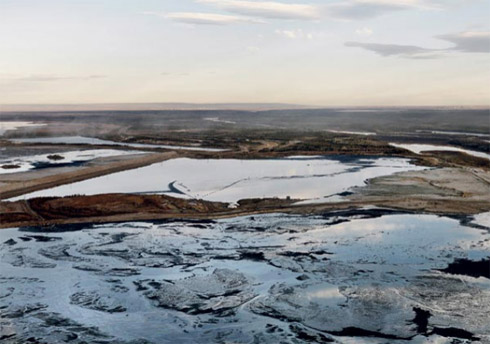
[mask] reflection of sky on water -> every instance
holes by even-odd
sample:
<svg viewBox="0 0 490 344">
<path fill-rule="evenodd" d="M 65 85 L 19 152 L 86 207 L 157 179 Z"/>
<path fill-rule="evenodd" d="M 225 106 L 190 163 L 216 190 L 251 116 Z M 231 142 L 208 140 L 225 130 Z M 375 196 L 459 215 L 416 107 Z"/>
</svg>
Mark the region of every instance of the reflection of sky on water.
<svg viewBox="0 0 490 344">
<path fill-rule="evenodd" d="M 89 150 L 65 152 L 25 156 L 18 158 L 14 158 L 2 160 L 0 162 L 0 174 L 5 174 L 29 171 L 36 168 L 36 165 L 42 164 L 46 164 L 47 167 L 76 162 L 86 162 L 97 158 L 135 154 L 143 154 L 139 151 L 126 151 L 116 150 L 103 149 L 99 150 Z M 1 168 L 2 165 L 10 165 L 10 164 L 19 166 L 18 168 L 10 169 L 5 169 Z M 64 158 L 59 160 L 48 159 L 49 155 L 58 155 Z"/>
<path fill-rule="evenodd" d="M 328 231 L 327 237 L 331 240 L 342 240 L 343 244 L 332 248 L 336 257 L 346 261 L 372 263 L 389 262 L 394 264 L 419 265 L 433 265 L 442 252 L 451 256 L 456 255 L 466 256 L 472 259 L 479 259 L 487 256 L 489 252 L 474 250 L 470 246 L 471 241 L 481 236 L 481 231 L 468 227 L 461 226 L 457 221 L 446 218 L 424 215 L 401 215 L 397 216 L 389 216 L 378 219 L 366 220 L 355 220 L 333 226 L 327 229 L 318 229 L 314 232 Z M 323 233 L 319 233 L 319 237 L 325 237 Z M 308 235 L 315 237 L 315 232 Z M 490 243 L 487 248 L 490 249 Z"/>
<path fill-rule="evenodd" d="M 478 214 L 474 216 L 474 220 L 471 222 L 473 223 L 490 228 L 490 212 L 488 212 L 484 213 Z"/>
<path fill-rule="evenodd" d="M 236 270 L 246 275 L 252 282 L 252 288 L 258 300 L 268 294 L 274 285 L 294 286 L 299 295 L 293 300 L 303 308 L 312 303 L 321 307 L 350 307 L 341 288 L 363 286 L 390 289 L 403 288 L 411 279 L 447 265 L 456 258 L 465 257 L 476 259 L 490 255 L 489 232 L 460 225 L 457 220 L 429 215 L 392 215 L 368 219 L 357 219 L 335 225 L 328 225 L 322 216 L 308 217 L 271 214 L 262 216 L 251 216 L 222 220 L 197 227 L 187 223 L 130 223 L 98 225 L 74 232 L 61 232 L 46 234 L 61 240 L 45 243 L 18 239 L 35 233 L 9 229 L 0 231 L 1 258 L 0 269 L 4 278 L 30 278 L 39 278 L 43 283 L 29 282 L 15 285 L 17 292 L 10 297 L 9 302 L 20 305 L 35 301 L 48 305 L 47 311 L 56 312 L 88 326 L 97 326 L 104 332 L 125 339 L 147 338 L 158 343 L 167 338 L 177 338 L 183 341 L 203 336 L 213 330 L 239 328 L 245 333 L 262 328 L 264 318 L 251 315 L 247 307 L 241 307 L 234 316 L 221 318 L 217 323 L 207 322 L 207 315 L 193 316 L 152 305 L 135 287 L 133 282 L 146 279 L 165 280 L 177 280 L 195 275 L 206 275 L 218 268 Z M 95 291 L 109 295 L 129 310 L 125 313 L 110 314 L 81 307 L 69 303 L 70 295 L 82 291 Z M 73 269 L 78 264 L 104 269 L 119 268 L 137 268 L 140 275 L 112 277 L 97 273 Z M 197 259 L 196 265 L 164 267 L 139 265 L 143 262 L 157 263 L 166 257 L 162 252 L 168 252 L 186 259 Z M 56 267 L 45 269 L 12 265 L 19 253 L 27 261 L 56 263 Z M 252 250 L 264 253 L 264 257 L 272 262 L 218 258 L 214 257 L 239 257 L 244 250 Z M 67 254 L 56 260 L 40 255 L 41 249 L 65 245 Z M 110 279 L 117 279 L 130 291 L 123 293 L 111 292 Z M 313 253 L 298 260 L 284 253 L 288 252 Z M 133 261 L 119 258 L 119 252 L 135 253 Z M 120 241 L 113 242 L 112 235 L 126 233 Z M 18 243 L 13 246 L 1 244 L 12 238 Z M 301 283 L 296 277 L 307 274 L 308 279 Z M 203 327 L 193 326 L 199 318 Z M 73 262 L 66 256 L 80 257 Z"/>
<path fill-rule="evenodd" d="M 193 316 L 163 308 L 157 308 L 135 289 L 133 282 L 146 279 L 175 280 L 195 275 L 207 275 L 216 268 L 236 270 L 246 275 L 252 282 L 252 288 L 258 299 L 267 296 L 273 286 L 281 284 L 294 286 L 299 294 L 294 301 L 303 308 L 313 303 L 320 309 L 327 307 L 349 307 L 341 288 L 361 286 L 380 286 L 394 290 L 407 284 L 410 279 L 436 268 L 441 268 L 458 257 L 480 258 L 489 254 L 488 232 L 460 225 L 456 220 L 429 215 L 392 215 L 369 219 L 360 219 L 329 226 L 322 216 L 308 217 L 271 214 L 262 216 L 250 216 L 224 220 L 198 227 L 179 222 L 162 224 L 140 223 L 105 224 L 79 231 L 47 234 L 62 239 L 51 243 L 18 240 L 33 233 L 10 229 L 0 231 L 0 244 L 12 238 L 18 243 L 12 247 L 3 245 L 0 266 L 3 277 L 40 278 L 44 283 L 22 283 L 15 286 L 18 292 L 12 295 L 9 302 L 21 305 L 32 301 L 33 294 L 37 302 L 48 305 L 47 311 L 56 312 L 88 326 L 97 326 L 104 332 L 125 339 L 145 338 L 157 342 L 170 337 L 185 341 L 218 329 L 242 329 L 245 333 L 262 328 L 264 319 L 252 315 L 246 307 L 240 308 L 235 315 L 223 318 L 215 324 L 206 321 L 207 315 Z M 109 295 L 129 310 L 125 313 L 110 314 L 69 304 L 70 296 L 77 291 L 95 291 Z M 76 264 L 107 268 L 138 268 L 140 275 L 116 278 L 130 291 L 119 293 L 110 290 L 109 276 L 73 269 Z M 185 257 L 195 254 L 203 259 L 194 266 L 152 267 L 133 264 L 142 260 L 158 261 L 161 257 L 150 252 L 168 252 Z M 238 256 L 245 248 L 263 252 L 266 259 L 270 259 L 274 266 L 265 261 L 213 259 L 214 256 Z M 55 262 L 56 268 L 43 269 L 11 265 L 19 253 L 38 262 Z M 81 261 L 71 261 L 64 256 L 58 261 L 39 254 L 43 249 L 66 244 L 68 256 L 80 257 Z M 318 253 L 315 259 L 306 256 L 298 261 L 281 253 L 290 252 L 318 252 L 322 250 L 329 253 Z M 143 247 L 145 254 L 135 254 L 135 262 L 118 258 L 117 252 L 139 252 Z M 111 243 L 111 235 L 126 233 L 121 242 Z M 321 272 L 326 265 L 334 268 L 333 273 Z M 307 274 L 308 278 L 304 283 L 297 280 L 298 276 Z M 204 321 L 202 328 L 193 325 L 196 320 Z M 84 253 L 88 246 L 92 250 L 90 255 Z M 362 278 L 354 272 L 364 270 Z M 341 343 L 350 343 L 346 337 Z M 263 226 L 263 231 L 254 230 Z"/>
<path fill-rule="evenodd" d="M 409 150 L 417 154 L 428 151 L 447 151 L 462 152 L 474 156 L 482 158 L 490 159 L 490 154 L 469 150 L 464 149 L 450 146 L 437 145 L 423 144 L 399 144 L 391 143 L 392 146 Z"/>
<path fill-rule="evenodd" d="M 305 290 L 305 296 L 308 300 L 319 304 L 324 306 L 330 304 L 340 304 L 346 301 L 346 297 L 340 293 L 338 286 L 333 285 L 329 285 L 326 283 L 314 286 L 309 288 Z"/>
<path fill-rule="evenodd" d="M 294 199 L 310 199 L 327 197 L 345 191 L 354 186 L 362 186 L 367 179 L 403 171 L 423 169 L 409 163 L 407 159 L 383 158 L 359 159 L 339 157 L 314 158 L 254 160 L 234 160 L 230 159 L 214 160 L 175 159 L 137 169 L 117 173 L 37 192 L 20 197 L 17 199 L 45 196 L 63 196 L 76 194 L 131 193 L 169 193 L 169 184 L 175 182 L 174 186 L 190 197 L 216 201 L 235 202 L 241 199 L 269 197 L 290 197 Z"/>
<path fill-rule="evenodd" d="M 169 145 L 147 144 L 132 143 L 118 142 L 89 137 L 75 136 L 66 136 L 62 137 L 41 137 L 37 138 L 15 139 L 10 140 L 14 142 L 25 143 L 35 143 L 58 144 L 65 144 L 88 145 L 96 145 L 123 146 L 137 148 L 151 148 L 174 149 L 181 150 L 204 151 L 216 151 L 214 152 L 225 151 L 222 149 L 218 149 L 202 147 L 179 146 Z"/>
</svg>

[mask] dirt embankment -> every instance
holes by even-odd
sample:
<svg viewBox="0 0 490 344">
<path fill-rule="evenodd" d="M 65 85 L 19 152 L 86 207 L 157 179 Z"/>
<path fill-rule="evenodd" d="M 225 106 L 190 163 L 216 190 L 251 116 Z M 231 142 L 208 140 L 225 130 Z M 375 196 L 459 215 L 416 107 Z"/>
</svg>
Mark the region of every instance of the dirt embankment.
<svg viewBox="0 0 490 344">
<path fill-rule="evenodd" d="M 318 214 L 338 210 L 353 209 L 366 206 L 375 206 L 385 208 L 445 215 L 471 215 L 483 212 L 490 211 L 490 201 L 469 202 L 454 200 L 445 200 L 418 198 L 390 199 L 376 199 L 369 202 L 361 201 L 351 201 L 323 204 L 295 205 L 289 200 L 272 199 L 256 200 L 252 202 L 246 202 L 235 208 L 228 208 L 227 204 L 222 203 L 199 201 L 186 201 L 164 196 L 110 194 L 97 196 L 84 196 L 55 199 L 39 199 L 24 201 L 0 203 L 0 228 L 6 228 L 26 226 L 44 226 L 85 223 L 105 223 L 135 221 L 146 221 L 172 219 L 185 219 L 208 220 L 240 216 L 273 213 L 306 214 Z"/>
<path fill-rule="evenodd" d="M 73 196 L 61 198 L 38 198 L 25 201 L 9 202 L 0 202 L 0 228 L 23 226 L 31 226 L 93 222 L 94 223 L 181 218 L 209 219 L 259 213 L 279 211 L 284 208 L 286 211 L 292 204 L 294 200 L 268 199 L 253 199 L 240 201 L 237 208 L 229 207 L 229 203 L 213 202 L 201 200 L 189 200 L 160 195 L 105 194 L 93 196 Z"/>
<path fill-rule="evenodd" d="M 165 153 L 158 153 L 135 158 L 127 160 L 126 159 L 108 164 L 93 166 L 85 168 L 80 168 L 69 172 L 45 176 L 40 178 L 35 178 L 28 180 L 21 180 L 8 183 L 0 186 L 0 200 L 8 199 L 32 192 L 61 185 L 80 181 L 121 171 L 133 169 L 174 158 L 179 155 L 175 152 L 167 152 Z"/>
<path fill-rule="evenodd" d="M 406 172 L 370 180 L 367 186 L 354 189 L 354 193 L 341 202 L 318 204 L 296 204 L 295 200 L 276 199 L 250 199 L 240 201 L 236 208 L 232 208 L 226 203 L 189 199 L 183 199 L 162 195 L 109 194 L 92 196 L 75 196 L 60 198 L 40 198 L 15 202 L 0 202 L 0 228 L 60 224 L 118 222 L 125 221 L 170 219 L 181 218 L 208 219 L 277 212 L 303 214 L 312 214 L 344 209 L 368 206 L 373 206 L 428 213 L 454 215 L 468 215 L 490 211 L 490 172 L 477 169 L 443 168 L 441 169 Z"/>
<path fill-rule="evenodd" d="M 7 199 L 43 189 L 144 166 L 174 158 L 185 157 L 202 159 L 211 158 L 219 159 L 228 158 L 244 159 L 263 158 L 276 158 L 294 155 L 359 155 L 394 156 L 412 158 L 418 165 L 440 167 L 434 170 L 404 173 L 373 179 L 366 187 L 358 189 L 344 202 L 310 205 L 294 205 L 292 200 L 267 199 L 261 200 L 243 200 L 238 208 L 232 209 L 223 203 L 176 199 L 167 196 L 147 195 L 104 195 L 43 199 L 15 202 L 0 202 L 0 228 L 30 225 L 64 224 L 86 222 L 110 222 L 140 220 L 153 220 L 173 218 L 190 218 L 209 219 L 270 212 L 311 213 L 372 205 L 414 211 L 447 214 L 473 214 L 490 210 L 490 164 L 488 160 L 453 152 L 429 152 L 419 155 L 389 145 L 371 138 L 346 136 L 330 137 L 303 136 L 297 140 L 287 137 L 287 140 L 267 138 L 244 142 L 240 149 L 221 152 L 164 151 L 147 155 L 121 158 L 113 161 L 103 161 L 60 173 L 30 172 L 28 178 L 21 175 L 0 179 L 0 199 Z"/>
<path fill-rule="evenodd" d="M 50 169 L 0 176 L 0 200 L 3 200 L 40 190 L 130 169 L 141 167 L 173 158 L 182 157 L 201 159 L 255 159 L 278 158 L 296 155 L 337 155 L 360 156 L 390 156 L 410 158 L 417 164 L 425 166 L 444 167 L 476 167 L 486 170 L 490 170 L 490 161 L 456 152 L 430 152 L 418 155 L 407 150 L 397 148 L 371 137 L 344 135 L 328 135 L 315 133 L 291 134 L 274 132 L 262 137 L 234 137 L 226 136 L 226 142 L 219 142 L 226 145 L 231 150 L 218 152 L 196 151 L 170 151 L 162 149 L 151 149 L 152 153 L 144 156 L 124 156 L 113 158 L 108 160 L 100 159 L 95 163 L 65 171 Z M 51 149 L 58 147 L 66 149 L 65 145 L 50 145 Z M 104 146 L 93 146 L 92 148 L 108 148 Z M 177 142 L 183 145 L 190 142 Z"/>
<path fill-rule="evenodd" d="M 363 202 L 367 204 L 390 207 L 408 210 L 439 213 L 471 214 L 490 211 L 490 171 L 482 169 L 468 168 L 439 168 L 420 171 L 398 173 L 393 175 L 380 177 L 369 180 L 367 186 L 355 188 L 352 195 L 347 198 L 354 202 Z"/>
</svg>

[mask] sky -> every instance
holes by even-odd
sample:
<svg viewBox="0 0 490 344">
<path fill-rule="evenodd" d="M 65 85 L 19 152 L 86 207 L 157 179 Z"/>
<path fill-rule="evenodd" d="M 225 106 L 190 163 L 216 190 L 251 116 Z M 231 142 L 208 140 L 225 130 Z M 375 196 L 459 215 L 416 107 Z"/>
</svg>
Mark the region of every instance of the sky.
<svg viewBox="0 0 490 344">
<path fill-rule="evenodd" d="M 175 102 L 198 103 L 284 103 L 325 106 L 490 106 L 490 0 L 313 0 L 305 2 L 294 0 L 261 1 L 251 0 L 0 0 L 0 104 L 61 104 Z"/>
</svg>

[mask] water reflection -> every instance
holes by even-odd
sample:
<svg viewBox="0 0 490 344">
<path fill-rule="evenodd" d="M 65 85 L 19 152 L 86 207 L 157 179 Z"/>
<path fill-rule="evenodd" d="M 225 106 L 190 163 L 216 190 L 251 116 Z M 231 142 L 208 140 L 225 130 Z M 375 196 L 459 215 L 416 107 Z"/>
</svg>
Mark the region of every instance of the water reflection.
<svg viewBox="0 0 490 344">
<path fill-rule="evenodd" d="M 417 154 L 428 151 L 450 151 L 466 153 L 466 154 L 482 158 L 489 159 L 490 161 L 490 154 L 469 150 L 464 149 L 450 146 L 437 145 L 423 144 L 400 144 L 390 143 L 392 146 L 409 150 Z"/>
<path fill-rule="evenodd" d="M 34 143 L 57 144 L 89 145 L 98 145 L 121 146 L 137 148 L 156 148 L 180 150 L 203 151 L 217 152 L 224 151 L 224 149 L 210 148 L 195 146 L 184 146 L 166 145 L 134 143 L 118 142 L 89 137 L 77 136 L 66 136 L 62 137 L 43 137 L 19 139 L 13 139 L 10 141 L 21 143 Z"/>
<path fill-rule="evenodd" d="M 357 214 L 337 213 L 311 217 L 277 214 L 243 217 L 212 222 L 125 223 L 87 226 L 77 231 L 46 233 L 39 227 L 27 230 L 9 229 L 0 231 L 0 337 L 12 335 L 12 343 L 21 343 L 33 336 L 44 342 L 62 342 L 69 337 L 90 342 L 122 343 L 141 338 L 156 343 L 273 342 L 300 343 L 304 337 L 334 339 L 341 343 L 368 342 L 367 334 L 380 342 L 389 337 L 417 344 L 424 335 L 436 340 L 439 336 L 428 333 L 418 333 L 414 322 L 414 306 L 431 312 L 428 329 L 450 327 L 470 332 L 476 337 L 489 338 L 490 332 L 485 321 L 490 303 L 490 280 L 438 272 L 457 258 L 480 259 L 490 255 L 490 235 L 488 231 L 461 225 L 458 220 L 430 215 L 393 214 L 381 216 L 373 210 L 361 210 Z"/>
<path fill-rule="evenodd" d="M 255 160 L 237 160 L 229 159 L 213 160 L 175 159 L 128 171 L 121 172 L 33 193 L 16 198 L 18 199 L 47 196 L 64 196 L 76 194 L 88 195 L 110 193 L 141 193 L 168 194 L 173 196 L 203 199 L 213 201 L 235 202 L 241 199 L 252 198 L 275 197 L 299 199 L 326 199 L 333 195 L 344 192 L 355 186 L 362 186 L 367 179 L 404 171 L 422 170 L 422 167 L 412 165 L 407 159 L 385 158 L 362 158 L 336 156 L 332 157 L 311 158 L 301 157 L 281 159 Z"/>
<path fill-rule="evenodd" d="M 5 174 L 30 171 L 30 170 L 44 168 L 62 166 L 68 166 L 71 164 L 86 162 L 99 158 L 125 155 L 142 154 L 140 151 L 126 151 L 116 150 L 103 149 L 99 150 L 91 150 L 73 151 L 27 156 L 0 160 L 0 174 Z M 5 168 L 6 165 L 9 168 Z"/>
</svg>

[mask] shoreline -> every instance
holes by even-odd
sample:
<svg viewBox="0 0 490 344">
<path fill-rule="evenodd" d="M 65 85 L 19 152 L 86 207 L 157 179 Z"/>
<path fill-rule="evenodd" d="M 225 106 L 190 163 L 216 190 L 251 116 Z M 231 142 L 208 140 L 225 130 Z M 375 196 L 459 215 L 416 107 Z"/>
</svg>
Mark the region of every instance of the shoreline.
<svg viewBox="0 0 490 344">
<path fill-rule="evenodd" d="M 168 196 L 152 196 L 116 194 L 108 194 L 95 196 L 80 196 L 60 198 L 41 198 L 28 201 L 6 202 L 0 203 L 0 229 L 19 227 L 67 225 L 73 224 L 94 223 L 98 224 L 143 221 L 174 220 L 178 219 L 189 220 L 211 220 L 263 214 L 279 213 L 301 215 L 317 215 L 327 212 L 345 210 L 351 210 L 369 207 L 421 214 L 430 214 L 444 216 L 461 216 L 474 215 L 490 211 L 490 201 L 482 200 L 452 200 L 440 198 L 407 198 L 403 199 L 383 198 L 360 201 L 350 201 L 330 203 L 295 205 L 293 200 L 273 199 L 243 200 L 241 205 L 235 209 L 229 209 L 225 203 L 178 199 Z M 155 209 L 144 208 L 144 204 L 155 202 L 156 198 L 172 206 L 155 213 Z M 38 206 L 33 206 L 34 202 L 47 203 L 46 209 L 37 210 Z M 103 214 L 79 216 L 95 209 Z M 24 220 L 8 220 L 14 216 L 27 218 Z M 80 207 L 79 203 L 85 203 L 87 207 Z M 72 212 L 78 216 L 69 216 L 68 212 Z M 115 198 L 119 199 L 116 204 L 112 203 Z M 56 209 L 53 205 L 59 204 L 60 208 Z M 127 211 L 123 211 L 125 206 L 129 207 Z M 114 210 L 122 213 L 113 214 Z M 75 204 L 71 204 L 73 199 Z"/>
<path fill-rule="evenodd" d="M 424 154 L 416 154 L 407 150 L 401 150 L 394 152 L 383 150 L 387 147 L 373 147 L 362 150 L 356 150 L 347 152 L 339 151 L 319 151 L 315 150 L 283 151 L 277 151 L 273 149 L 269 151 L 240 151 L 212 152 L 173 151 L 155 152 L 150 152 L 146 155 L 133 158 L 129 156 L 117 156 L 108 159 L 120 161 L 102 163 L 106 158 L 97 159 L 89 163 L 89 166 L 78 167 L 70 171 L 26 180 L 22 180 L 22 173 L 42 174 L 46 171 L 29 171 L 0 176 L 0 201 L 5 201 L 9 199 L 33 192 L 120 172 L 147 166 L 156 163 L 178 158 L 209 159 L 278 159 L 296 155 L 303 156 L 366 156 L 389 157 L 407 159 L 411 159 L 413 164 L 421 166 L 432 167 L 464 166 L 481 168 L 485 170 L 490 170 L 490 161 L 482 158 L 473 157 L 463 153 L 443 151 L 424 152 Z M 94 149 L 99 147 L 94 145 Z"/>
<path fill-rule="evenodd" d="M 418 154 L 363 137 L 335 139 L 310 145 L 295 141 L 285 141 L 281 143 L 271 140 L 262 140 L 242 145 L 235 149 L 223 152 L 153 151 L 143 156 L 123 156 L 95 159 L 85 166 L 62 170 L 50 169 L 0 176 L 0 228 L 27 226 L 45 226 L 63 224 L 164 220 L 180 218 L 204 220 L 270 213 L 313 214 L 323 212 L 372 206 L 406 211 L 444 215 L 470 215 L 490 211 L 490 164 L 488 160 L 470 156 L 460 152 L 434 151 Z M 5 200 L 32 192 L 146 166 L 175 158 L 212 159 L 277 159 L 293 156 L 319 156 L 372 156 L 410 159 L 413 164 L 433 168 L 424 172 L 407 172 L 371 179 L 364 186 L 355 188 L 353 194 L 338 202 L 311 204 L 292 204 L 298 200 L 267 199 L 243 200 L 237 209 L 229 209 L 226 203 L 179 199 L 161 195 L 115 194 L 106 194 L 90 196 L 75 196 L 60 198 L 40 198 L 13 202 Z"/>
<path fill-rule="evenodd" d="M 25 194 L 45 189 L 50 188 L 94 178 L 119 172 L 138 168 L 178 157 L 178 154 L 174 152 L 150 154 L 145 156 L 127 160 L 128 156 L 121 156 L 122 161 L 101 165 L 82 168 L 67 172 L 48 176 L 26 181 L 13 182 L 4 186 L 0 186 L 0 201 L 4 201 L 8 199 L 21 196 Z"/>
</svg>

